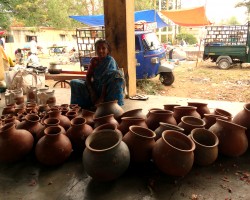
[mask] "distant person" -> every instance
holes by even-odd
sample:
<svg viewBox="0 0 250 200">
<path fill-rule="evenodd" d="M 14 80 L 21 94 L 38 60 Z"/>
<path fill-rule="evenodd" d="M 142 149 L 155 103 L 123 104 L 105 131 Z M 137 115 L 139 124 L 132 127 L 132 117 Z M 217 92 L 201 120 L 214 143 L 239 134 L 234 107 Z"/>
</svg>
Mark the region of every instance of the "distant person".
<svg viewBox="0 0 250 200">
<path fill-rule="evenodd" d="M 2 59 L 3 63 L 4 71 L 9 71 L 9 69 L 10 67 L 14 67 L 14 64 L 10 56 L 8 56 L 4 49 L 2 44 L 0 44 L 0 52 L 2 55 Z"/>
<path fill-rule="evenodd" d="M 27 68 L 31 68 L 42 67 L 42 66 L 39 61 L 38 57 L 34 54 L 30 52 L 28 52 L 27 65 L 26 64 Z"/>
<path fill-rule="evenodd" d="M 32 37 L 32 40 L 30 42 L 30 52 L 33 54 L 37 55 L 37 51 L 38 51 L 36 39 L 35 37 Z"/>
<path fill-rule="evenodd" d="M 22 51 L 19 47 L 15 52 L 15 63 L 19 65 L 22 65 L 23 63 L 23 56 Z"/>
</svg>

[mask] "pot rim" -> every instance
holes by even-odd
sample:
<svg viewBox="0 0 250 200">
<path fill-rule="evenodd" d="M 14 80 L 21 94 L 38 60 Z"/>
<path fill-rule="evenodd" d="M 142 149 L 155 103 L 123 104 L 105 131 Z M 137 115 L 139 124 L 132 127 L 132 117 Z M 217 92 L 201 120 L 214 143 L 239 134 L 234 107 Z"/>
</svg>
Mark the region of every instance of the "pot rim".
<svg viewBox="0 0 250 200">
<path fill-rule="evenodd" d="M 171 124 L 163 122 L 159 122 L 159 124 L 165 126 L 166 127 L 170 127 L 176 130 L 179 130 L 183 132 L 185 130 L 183 128 L 178 126 L 178 125 Z"/>
<path fill-rule="evenodd" d="M 227 123 L 237 127 L 239 127 L 245 130 L 247 130 L 247 128 L 243 126 L 233 122 L 221 119 L 217 118 L 216 117 L 216 122 L 219 121 L 224 122 L 222 123 Z"/>
<path fill-rule="evenodd" d="M 184 120 L 188 118 L 190 119 L 194 119 L 197 123 L 197 121 L 202 123 L 200 124 L 195 124 L 195 127 L 196 126 L 203 127 L 207 124 L 206 123 L 203 119 L 197 117 L 191 116 L 184 116 L 182 117 L 181 118 L 181 122 L 186 123 L 184 124 L 194 125 L 194 124 L 191 124 L 185 121 Z"/>
<path fill-rule="evenodd" d="M 136 125 L 132 125 L 129 127 L 129 131 L 130 131 L 136 135 L 137 136 L 148 139 L 152 139 L 156 137 L 156 133 L 153 131 L 151 129 Z M 142 135 L 134 131 L 134 129 L 139 129 L 150 132 L 152 135 L 153 136 L 148 136 Z"/>
</svg>

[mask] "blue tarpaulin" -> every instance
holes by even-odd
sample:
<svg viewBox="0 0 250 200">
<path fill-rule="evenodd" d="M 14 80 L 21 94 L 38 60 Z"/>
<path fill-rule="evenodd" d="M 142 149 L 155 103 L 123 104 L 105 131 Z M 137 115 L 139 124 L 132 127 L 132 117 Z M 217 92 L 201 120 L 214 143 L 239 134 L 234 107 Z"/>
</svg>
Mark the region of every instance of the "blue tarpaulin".
<svg viewBox="0 0 250 200">
<path fill-rule="evenodd" d="M 139 11 L 135 12 L 135 22 L 140 20 L 144 20 L 147 22 L 157 22 L 157 28 L 162 28 L 168 26 L 168 24 L 167 24 L 163 21 L 155 10 L 142 10 L 144 11 Z M 104 26 L 104 15 L 90 15 L 86 16 L 69 16 L 69 17 L 78 21 L 84 24 L 91 26 Z"/>
</svg>

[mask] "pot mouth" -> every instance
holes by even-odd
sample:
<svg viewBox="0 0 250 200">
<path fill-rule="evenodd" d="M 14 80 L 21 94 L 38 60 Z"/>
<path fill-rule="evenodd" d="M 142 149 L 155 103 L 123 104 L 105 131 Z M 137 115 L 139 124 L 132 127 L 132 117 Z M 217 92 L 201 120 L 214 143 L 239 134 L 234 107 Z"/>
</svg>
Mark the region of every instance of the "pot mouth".
<svg viewBox="0 0 250 200">
<path fill-rule="evenodd" d="M 183 123 L 191 125 L 196 126 L 204 127 L 206 123 L 205 122 L 205 121 L 200 118 L 199 118 L 192 116 L 183 116 L 181 119 L 181 120 Z"/>
<path fill-rule="evenodd" d="M 107 151 L 114 148 L 120 144 L 122 140 L 122 134 L 116 131 L 109 129 L 103 129 L 95 132 L 92 132 L 87 138 L 85 142 L 86 147 L 92 151 L 97 152 L 102 152 Z"/>
<path fill-rule="evenodd" d="M 186 152 L 190 152 L 194 151 L 195 147 L 196 147 L 194 142 L 188 136 L 181 132 L 173 130 L 166 130 L 162 132 L 162 137 L 164 142 L 171 146 L 173 148 L 179 151 Z"/>
<path fill-rule="evenodd" d="M 95 131 L 95 132 L 100 130 L 107 129 L 115 130 L 117 127 L 117 125 L 112 123 L 107 123 L 103 124 L 95 128 L 93 131 Z"/>
<path fill-rule="evenodd" d="M 205 148 L 209 148 L 213 147 L 218 146 L 219 142 L 219 140 L 217 136 L 212 132 L 206 129 L 202 128 L 196 128 L 192 130 L 190 136 L 193 141 L 197 144 Z"/>
<path fill-rule="evenodd" d="M 195 110 L 198 108 L 194 106 L 176 106 L 175 105 L 174 110 L 183 110 L 181 109 L 188 110 Z"/>
<path fill-rule="evenodd" d="M 225 110 L 218 108 L 217 107 L 214 111 L 216 114 L 224 116 L 230 118 L 232 118 L 232 114 L 229 112 Z"/>
<path fill-rule="evenodd" d="M 60 124 L 60 120 L 57 118 L 48 118 L 44 119 L 43 123 L 46 125 L 56 125 Z"/>
<path fill-rule="evenodd" d="M 82 117 L 76 117 L 71 120 L 71 125 L 81 125 L 86 123 L 86 119 Z"/>
<path fill-rule="evenodd" d="M 27 114 L 25 117 L 25 118 L 27 121 L 36 122 L 40 120 L 40 117 L 38 115 L 34 114 Z"/>
<path fill-rule="evenodd" d="M 250 111 L 250 103 L 248 103 L 244 105 L 244 109 L 248 111 L 249 113 Z"/>
<path fill-rule="evenodd" d="M 129 120 L 138 121 L 145 120 L 145 118 L 141 117 L 122 117 L 121 120 L 124 121 Z"/>
<path fill-rule="evenodd" d="M 204 117 L 212 118 L 216 118 L 214 119 L 219 118 L 224 120 L 228 120 L 230 119 L 226 116 L 219 115 L 213 114 L 204 114 Z"/>
<path fill-rule="evenodd" d="M 57 126 L 53 125 L 55 126 L 50 126 L 44 129 L 44 133 L 47 135 L 51 136 L 55 136 L 61 133 L 62 129 L 60 126 Z"/>
<path fill-rule="evenodd" d="M 183 132 L 184 130 L 184 129 L 176 125 L 171 124 L 163 122 L 159 122 L 159 124 L 167 128 L 170 128 L 171 130 L 175 130 Z"/>
<path fill-rule="evenodd" d="M 6 131 L 14 127 L 15 125 L 15 123 L 14 122 L 11 122 L 4 124 L 4 126 L 0 128 L 0 132 Z"/>
<path fill-rule="evenodd" d="M 247 128 L 245 127 L 230 121 L 225 120 L 218 118 L 216 118 L 216 123 L 218 121 L 223 123 L 230 124 L 235 127 L 241 128 L 242 129 L 247 130 Z"/>
<path fill-rule="evenodd" d="M 148 139 L 152 139 L 156 137 L 156 133 L 153 131 L 147 128 L 135 125 L 131 125 L 129 128 L 129 130 L 137 136 Z"/>
</svg>

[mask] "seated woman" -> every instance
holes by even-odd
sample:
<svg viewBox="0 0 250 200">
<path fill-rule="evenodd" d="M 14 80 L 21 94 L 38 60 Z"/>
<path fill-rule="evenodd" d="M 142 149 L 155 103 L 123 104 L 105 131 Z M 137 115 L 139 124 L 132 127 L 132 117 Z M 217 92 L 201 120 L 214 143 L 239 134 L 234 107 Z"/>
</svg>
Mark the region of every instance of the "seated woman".
<svg viewBox="0 0 250 200">
<path fill-rule="evenodd" d="M 113 57 L 110 56 L 111 50 L 110 46 L 106 40 L 100 39 L 95 44 L 95 49 L 98 57 L 92 57 L 87 73 L 86 77 L 86 81 L 81 79 L 75 79 L 70 81 L 71 89 L 71 104 L 77 104 L 85 109 L 93 110 L 94 106 L 99 103 L 117 100 L 119 105 L 121 106 L 124 104 L 123 100 L 123 96 L 125 81 L 122 72 L 118 68 L 117 64 Z"/>
</svg>

